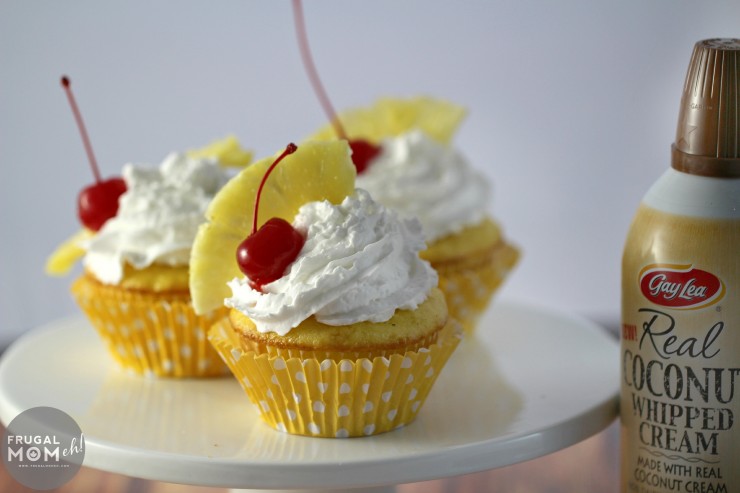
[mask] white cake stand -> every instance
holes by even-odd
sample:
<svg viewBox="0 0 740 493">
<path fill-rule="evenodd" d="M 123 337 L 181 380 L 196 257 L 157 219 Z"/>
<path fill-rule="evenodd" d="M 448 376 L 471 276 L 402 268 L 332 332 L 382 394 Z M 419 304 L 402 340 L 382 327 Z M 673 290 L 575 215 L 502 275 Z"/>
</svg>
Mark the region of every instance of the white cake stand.
<svg viewBox="0 0 740 493">
<path fill-rule="evenodd" d="M 415 422 L 402 429 L 372 437 L 349 439 L 308 438 L 280 433 L 264 425 L 234 378 L 198 380 L 147 379 L 122 373 L 109 358 L 93 329 L 81 318 L 62 320 L 29 332 L 10 347 L 0 361 L 0 418 L 6 425 L 23 410 L 37 406 L 51 406 L 67 412 L 78 422 L 86 438 L 85 466 L 151 480 L 188 484 L 237 488 L 289 489 L 294 488 L 332 489 L 385 486 L 464 474 L 500 467 L 541 456 L 579 442 L 606 427 L 618 415 L 618 343 L 601 328 L 581 318 L 519 303 L 498 302 L 485 316 L 475 335 L 464 340 L 445 368 Z"/>
</svg>

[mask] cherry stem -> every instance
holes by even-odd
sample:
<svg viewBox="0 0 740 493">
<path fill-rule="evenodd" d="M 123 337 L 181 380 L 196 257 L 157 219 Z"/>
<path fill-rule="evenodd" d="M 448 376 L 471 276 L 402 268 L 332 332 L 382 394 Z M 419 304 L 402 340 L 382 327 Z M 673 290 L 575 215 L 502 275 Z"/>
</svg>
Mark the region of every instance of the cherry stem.
<svg viewBox="0 0 740 493">
<path fill-rule="evenodd" d="M 85 126 L 82 117 L 71 89 L 71 80 L 66 76 L 62 76 L 61 83 L 66 93 L 78 127 L 82 138 L 83 142 L 96 182 L 100 183 L 102 180 L 99 170 Z"/>
<path fill-rule="evenodd" d="M 310 81 L 319 99 L 321 106 L 334 127 L 337 134 L 342 140 L 348 140 L 345 132 L 322 84 L 314 63 L 309 46 L 301 0 L 292 0 L 295 26 L 302 60 Z"/>
<path fill-rule="evenodd" d="M 258 228 L 258 217 L 259 205 L 262 191 L 267 179 L 275 167 L 288 155 L 293 153 L 297 150 L 297 146 L 293 143 L 289 143 L 281 154 L 270 166 L 265 173 L 260 183 L 255 200 L 253 221 L 253 225 L 251 234 L 255 234 Z"/>
</svg>

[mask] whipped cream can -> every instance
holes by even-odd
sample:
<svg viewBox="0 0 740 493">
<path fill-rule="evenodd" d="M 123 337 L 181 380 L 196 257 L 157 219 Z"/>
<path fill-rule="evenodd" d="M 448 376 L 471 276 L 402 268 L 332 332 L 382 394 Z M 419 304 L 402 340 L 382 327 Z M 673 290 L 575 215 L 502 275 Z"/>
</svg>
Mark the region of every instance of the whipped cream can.
<svg viewBox="0 0 740 493">
<path fill-rule="evenodd" d="M 740 493 L 740 39 L 710 39 L 696 43 L 683 89 L 676 140 L 672 147 L 671 166 L 645 195 L 628 233 L 622 263 L 621 400 L 621 493 Z"/>
</svg>

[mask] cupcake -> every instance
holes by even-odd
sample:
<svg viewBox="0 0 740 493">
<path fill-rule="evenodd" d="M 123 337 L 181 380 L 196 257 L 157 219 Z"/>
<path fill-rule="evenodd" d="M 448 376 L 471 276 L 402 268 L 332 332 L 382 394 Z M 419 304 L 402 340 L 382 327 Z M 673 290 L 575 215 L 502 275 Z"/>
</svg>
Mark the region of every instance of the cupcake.
<svg viewBox="0 0 740 493">
<path fill-rule="evenodd" d="M 372 107 L 353 110 L 338 116 L 346 132 L 353 139 L 361 139 L 379 147 L 377 151 L 357 176 L 357 186 L 369 191 L 375 200 L 395 210 L 404 218 L 415 217 L 421 221 L 428 246 L 421 254 L 439 272 L 439 286 L 445 295 L 451 315 L 461 322 L 466 331 L 472 332 L 495 292 L 518 261 L 520 251 L 504 237 L 500 226 L 488 212 L 490 187 L 484 176 L 473 168 L 464 157 L 449 141 L 466 113 L 463 109 L 448 102 L 426 98 L 406 100 L 381 99 Z M 312 137 L 318 139 L 336 139 L 335 126 L 327 126 Z"/>
<path fill-rule="evenodd" d="M 396 213 L 375 202 L 365 190 L 353 188 L 355 171 L 346 141 L 304 143 L 291 155 L 265 159 L 244 170 L 218 193 L 206 214 L 210 221 L 201 227 L 192 250 L 191 288 L 196 310 L 214 310 L 226 305 L 230 312 L 209 331 L 209 339 L 225 361 L 266 423 L 278 430 L 294 434 L 325 437 L 372 436 L 407 424 L 415 418 L 436 378 L 460 339 L 456 323 L 448 316 L 445 298 L 437 288 L 437 273 L 417 253 L 425 247 L 418 220 L 399 218 Z M 271 209 L 249 215 L 248 204 L 257 196 L 255 208 Z M 269 254 L 263 257 L 258 246 L 263 240 L 269 247 Z M 269 232 L 274 222 L 283 224 L 281 233 Z"/>
<path fill-rule="evenodd" d="M 167 377 L 205 377 L 226 374 L 228 370 L 206 339 L 206 333 L 212 324 L 226 313 L 226 309 L 195 315 L 189 290 L 189 267 L 190 249 L 208 203 L 231 175 L 219 159 L 226 152 L 230 164 L 245 164 L 251 158 L 232 137 L 215 143 L 196 153 L 172 153 L 156 168 L 130 164 L 124 165 L 122 175 L 122 190 L 112 214 L 97 226 L 85 221 L 85 229 L 59 247 L 48 260 L 46 270 L 50 275 L 64 275 L 81 257 L 84 271 L 70 286 L 73 296 L 103 340 L 113 358 L 125 369 L 137 374 Z"/>
</svg>

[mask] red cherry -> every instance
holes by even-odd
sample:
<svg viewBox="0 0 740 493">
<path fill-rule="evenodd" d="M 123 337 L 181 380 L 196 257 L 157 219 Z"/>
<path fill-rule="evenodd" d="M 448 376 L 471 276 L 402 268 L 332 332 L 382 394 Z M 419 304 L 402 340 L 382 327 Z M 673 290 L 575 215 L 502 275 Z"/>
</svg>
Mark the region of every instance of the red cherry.
<svg viewBox="0 0 740 493">
<path fill-rule="evenodd" d="M 358 174 L 362 174 L 366 169 L 370 163 L 381 151 L 381 147 L 361 139 L 354 139 L 349 141 L 350 148 L 352 149 L 352 159 Z"/>
<path fill-rule="evenodd" d="M 301 1 L 293 0 L 294 21 L 302 60 L 312 86 L 325 113 L 334 127 L 336 134 L 340 139 L 347 140 L 353 151 L 352 158 L 358 174 L 363 173 L 372 160 L 380 151 L 380 147 L 361 139 L 355 140 L 348 139 L 347 135 L 331 103 L 320 79 L 310 51 Z"/>
<path fill-rule="evenodd" d="M 109 219 L 116 216 L 119 205 L 119 198 L 126 190 L 126 184 L 122 178 L 111 178 L 85 187 L 78 196 L 78 215 L 83 225 L 89 229 L 97 232 Z"/>
<path fill-rule="evenodd" d="M 236 258 L 240 269 L 249 279 L 250 285 L 255 289 L 261 291 L 262 286 L 278 279 L 284 274 L 285 270 L 297 257 L 303 246 L 305 239 L 301 233 L 293 228 L 291 224 L 280 218 L 272 218 L 257 229 L 259 209 L 261 194 L 267 179 L 276 166 L 288 155 L 296 151 L 297 147 L 291 143 L 271 165 L 265 173 L 259 186 L 255 200 L 253 223 L 251 234 L 237 247 Z"/>
<path fill-rule="evenodd" d="M 260 290 L 262 286 L 281 278 L 286 269 L 296 258 L 304 245 L 305 239 L 302 234 L 286 221 L 280 218 L 270 218 L 257 232 L 252 234 L 242 242 L 237 250 L 237 261 L 242 272 L 247 275 L 253 288 Z"/>
<path fill-rule="evenodd" d="M 84 188 L 78 196 L 78 217 L 84 226 L 94 231 L 98 231 L 105 222 L 117 214 L 119 198 L 126 190 L 126 183 L 120 178 L 113 178 L 102 181 L 99 170 L 86 129 L 71 89 L 71 80 L 66 76 L 62 76 L 61 83 L 66 93 L 85 147 L 89 162 L 95 179 L 95 183 Z"/>
</svg>

